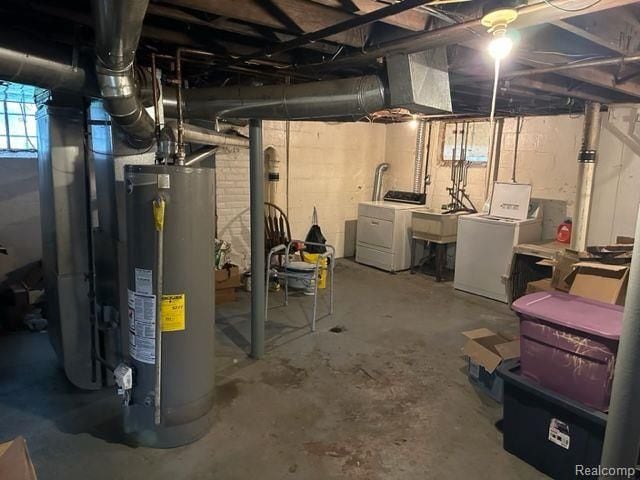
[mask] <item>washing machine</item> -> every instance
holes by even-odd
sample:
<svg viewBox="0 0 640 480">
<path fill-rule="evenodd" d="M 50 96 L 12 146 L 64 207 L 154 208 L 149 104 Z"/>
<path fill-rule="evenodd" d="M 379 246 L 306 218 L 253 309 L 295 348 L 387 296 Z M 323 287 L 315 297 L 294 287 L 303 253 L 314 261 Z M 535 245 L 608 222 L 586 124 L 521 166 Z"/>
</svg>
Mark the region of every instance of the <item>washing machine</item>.
<svg viewBox="0 0 640 480">
<path fill-rule="evenodd" d="M 531 185 L 501 184 L 496 183 L 489 212 L 460 216 L 458 222 L 454 284 L 455 289 L 479 295 L 506 303 L 508 302 L 506 283 L 510 269 L 514 245 L 536 242 L 542 240 L 542 220 L 541 207 L 530 201 Z"/>
</svg>

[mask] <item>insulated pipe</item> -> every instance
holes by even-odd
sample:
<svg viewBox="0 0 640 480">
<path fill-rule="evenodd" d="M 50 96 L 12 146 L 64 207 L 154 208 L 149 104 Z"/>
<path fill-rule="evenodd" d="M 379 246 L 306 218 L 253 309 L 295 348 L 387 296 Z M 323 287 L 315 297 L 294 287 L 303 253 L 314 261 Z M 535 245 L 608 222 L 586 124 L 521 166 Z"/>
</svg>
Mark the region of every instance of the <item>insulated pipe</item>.
<svg viewBox="0 0 640 480">
<path fill-rule="evenodd" d="M 601 462 L 601 466 L 606 469 L 619 467 L 631 469 L 636 466 L 640 447 L 640 409 L 637 408 L 640 394 L 640 335 L 640 209 L 636 222 L 635 236 L 636 240 L 633 251 L 620 340 L 615 367 L 613 384 Z M 632 478 L 630 476 L 618 474 L 599 478 L 613 479 Z"/>
<path fill-rule="evenodd" d="M 294 120 L 335 119 L 340 118 L 358 120 L 387 106 L 385 88 L 381 80 L 375 75 L 342 79 L 289 85 L 285 84 L 255 87 L 245 87 L 241 86 L 214 88 L 196 88 L 184 90 L 182 95 L 184 100 L 183 111 L 184 118 L 259 118 L 265 120 Z"/>
<path fill-rule="evenodd" d="M 578 176 L 575 208 L 571 241 L 571 249 L 578 251 L 584 251 L 586 247 L 594 177 L 600 131 L 600 102 L 591 102 L 586 104 L 585 111 L 582 147 L 578 157 Z"/>
<path fill-rule="evenodd" d="M 416 136 L 416 147 L 414 163 L 413 192 L 416 193 L 420 193 L 422 189 L 423 180 L 423 172 L 425 148 L 425 139 L 427 122 L 424 120 L 419 120 Z"/>
<path fill-rule="evenodd" d="M 105 109 L 119 126 L 125 131 L 132 146 L 139 148 L 149 147 L 154 137 L 154 123 L 151 117 L 146 111 L 140 100 L 134 74 L 133 62 L 140 37 L 144 18 L 149 0 L 93 0 L 96 42 L 96 74 L 101 95 L 104 100 Z"/>
<path fill-rule="evenodd" d="M 251 356 L 256 359 L 262 358 L 264 354 L 264 327 L 265 299 L 266 292 L 264 278 L 266 274 L 265 265 L 265 237 L 264 200 L 264 158 L 262 132 L 262 120 L 251 119 L 249 127 L 250 147 L 249 155 L 250 167 L 250 220 L 251 242 Z"/>
<path fill-rule="evenodd" d="M 372 201 L 380 201 L 382 185 L 382 179 L 383 175 L 389 168 L 390 164 L 385 162 L 381 163 L 376 167 L 374 179 L 374 186 L 372 196 Z"/>
</svg>

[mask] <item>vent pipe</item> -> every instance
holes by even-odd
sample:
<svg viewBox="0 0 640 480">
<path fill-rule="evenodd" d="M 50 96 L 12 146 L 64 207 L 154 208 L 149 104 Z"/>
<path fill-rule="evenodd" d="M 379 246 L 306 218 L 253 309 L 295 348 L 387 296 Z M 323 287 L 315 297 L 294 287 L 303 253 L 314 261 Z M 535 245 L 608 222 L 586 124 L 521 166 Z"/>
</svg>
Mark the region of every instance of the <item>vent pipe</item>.
<svg viewBox="0 0 640 480">
<path fill-rule="evenodd" d="M 423 180 L 423 170 L 424 164 L 427 123 L 423 118 L 418 123 L 416 135 L 416 147 L 414 163 L 413 192 L 418 193 L 422 192 Z"/>
<path fill-rule="evenodd" d="M 282 84 L 256 87 L 241 87 L 201 88 L 186 89 L 183 93 L 183 118 L 199 119 L 224 118 L 258 118 L 266 120 L 299 120 L 342 119 L 356 121 L 372 113 L 388 107 L 385 96 L 385 88 L 381 80 L 375 75 L 342 79 L 289 85 Z M 165 108 L 165 112 L 171 116 L 173 108 Z M 169 98 L 169 107 L 177 104 Z"/>
<path fill-rule="evenodd" d="M 184 141 L 187 143 L 194 143 L 203 145 L 235 147 L 240 147 L 249 148 L 249 139 L 240 136 L 220 133 L 209 129 L 189 124 L 184 124 Z M 174 120 L 166 123 L 160 136 L 164 139 L 172 143 L 177 143 L 177 124 Z"/>
<path fill-rule="evenodd" d="M 372 201 L 380 201 L 382 192 L 382 180 L 383 174 L 387 171 L 389 167 L 389 163 L 383 162 L 385 163 L 381 163 L 376 167 L 374 179 L 374 186 L 372 196 Z"/>
<path fill-rule="evenodd" d="M 578 251 L 584 251 L 586 247 L 594 177 L 600 131 L 600 112 L 601 104 L 597 102 L 591 102 L 586 105 L 585 110 L 582 147 L 578 159 L 578 176 L 576 198 L 571 243 L 571 249 Z"/>
<path fill-rule="evenodd" d="M 96 43 L 96 72 L 99 89 L 104 102 L 105 109 L 116 123 L 125 131 L 132 146 L 143 148 L 150 146 L 154 136 L 154 122 L 144 108 L 138 95 L 138 87 L 135 80 L 133 62 L 141 33 L 142 25 L 148 4 L 148 0 L 93 0 Z"/>
<path fill-rule="evenodd" d="M 86 62 L 79 61 L 76 50 L 57 48 L 51 45 L 32 42 L 17 33 L 9 31 L 2 31 L 2 45 L 0 49 L 0 79 L 5 81 L 21 83 L 51 90 L 60 90 L 73 93 L 82 93 L 89 96 L 94 96 L 98 94 L 93 68 L 86 68 Z"/>
</svg>

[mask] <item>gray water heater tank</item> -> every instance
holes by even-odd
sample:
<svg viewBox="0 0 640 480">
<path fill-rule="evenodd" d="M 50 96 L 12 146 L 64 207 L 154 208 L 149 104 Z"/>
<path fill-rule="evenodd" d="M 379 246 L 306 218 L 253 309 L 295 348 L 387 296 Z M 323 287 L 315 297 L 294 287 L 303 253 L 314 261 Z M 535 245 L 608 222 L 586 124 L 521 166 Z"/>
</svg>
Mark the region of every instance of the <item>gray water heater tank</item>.
<svg viewBox="0 0 640 480">
<path fill-rule="evenodd" d="M 215 312 L 213 269 L 214 263 L 215 169 L 162 165 L 127 165 L 125 169 L 128 269 L 128 297 L 129 363 L 133 371 L 133 383 L 125 410 L 125 431 L 132 436 L 135 443 L 152 447 L 167 448 L 187 444 L 205 435 L 210 428 L 214 398 L 214 334 Z M 156 371 L 156 320 L 162 325 L 160 371 Z M 165 206 L 160 231 L 157 223 L 161 203 Z M 158 261 L 160 246 L 163 253 L 161 267 Z M 160 286 L 163 299 L 157 298 Z M 158 275 L 161 271 L 162 281 L 158 285 Z"/>
</svg>

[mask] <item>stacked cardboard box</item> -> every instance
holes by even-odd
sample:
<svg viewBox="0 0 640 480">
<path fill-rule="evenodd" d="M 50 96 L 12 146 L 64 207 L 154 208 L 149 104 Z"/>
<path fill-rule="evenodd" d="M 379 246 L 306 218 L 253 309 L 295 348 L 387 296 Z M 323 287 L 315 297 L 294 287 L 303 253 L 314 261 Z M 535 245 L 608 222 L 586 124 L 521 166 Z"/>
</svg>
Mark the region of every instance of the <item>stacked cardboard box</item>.
<svg viewBox="0 0 640 480">
<path fill-rule="evenodd" d="M 579 296 L 612 304 L 624 305 L 628 280 L 633 239 L 618 238 L 618 243 L 612 245 L 588 247 L 586 252 L 578 252 L 567 249 L 557 254 L 555 261 L 542 260 L 553 266 L 553 277 L 527 283 L 527 294 L 543 291 L 558 290 Z"/>
<path fill-rule="evenodd" d="M 214 271 L 215 285 L 215 301 L 216 305 L 230 303 L 236 301 L 236 288 L 239 288 L 242 284 L 240 271 L 238 266 L 230 264 L 226 264 L 222 269 Z"/>
</svg>

